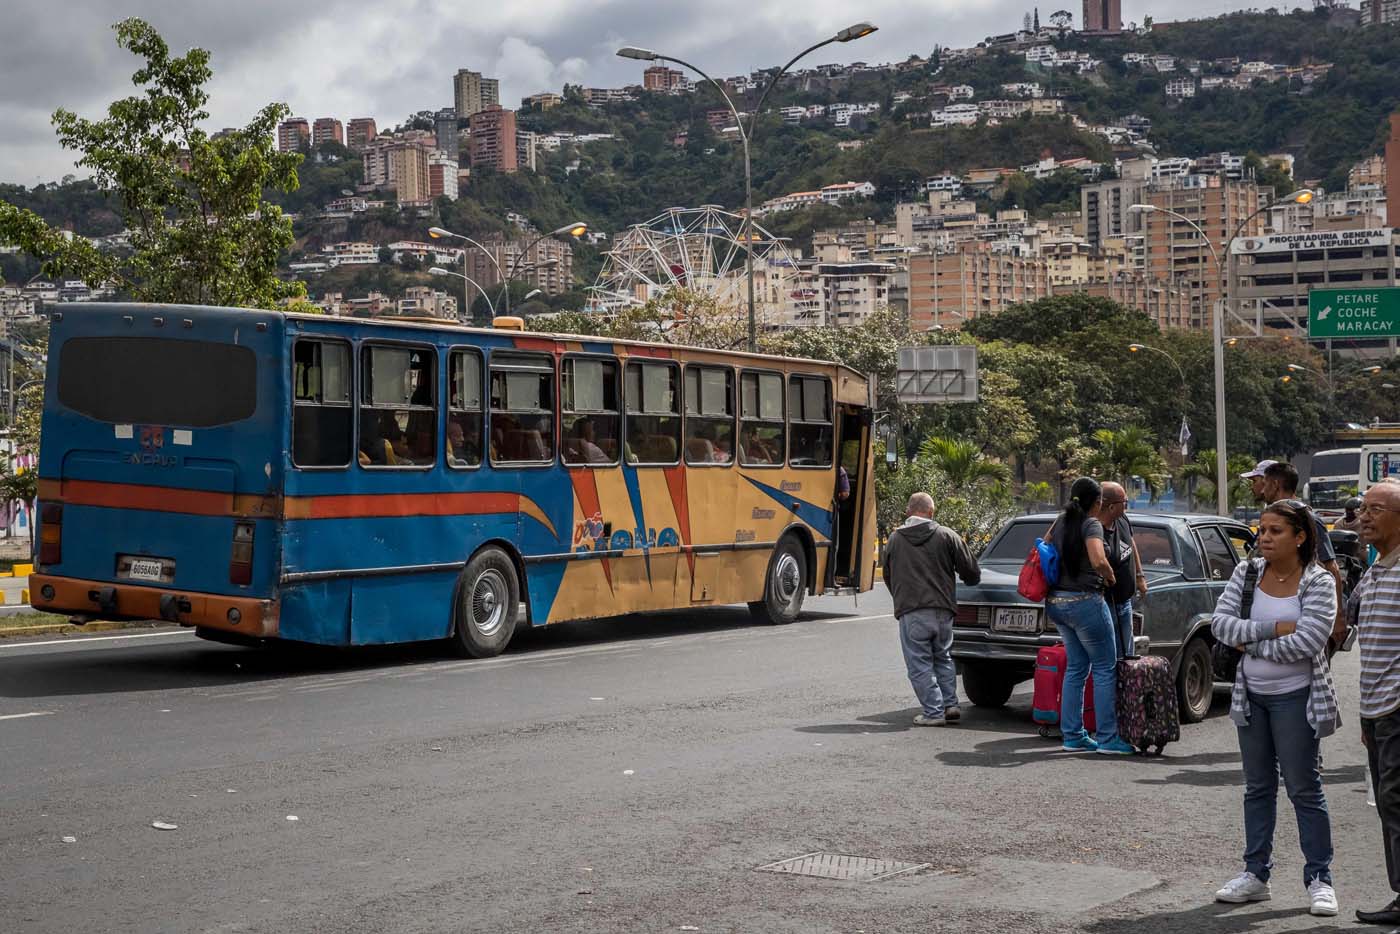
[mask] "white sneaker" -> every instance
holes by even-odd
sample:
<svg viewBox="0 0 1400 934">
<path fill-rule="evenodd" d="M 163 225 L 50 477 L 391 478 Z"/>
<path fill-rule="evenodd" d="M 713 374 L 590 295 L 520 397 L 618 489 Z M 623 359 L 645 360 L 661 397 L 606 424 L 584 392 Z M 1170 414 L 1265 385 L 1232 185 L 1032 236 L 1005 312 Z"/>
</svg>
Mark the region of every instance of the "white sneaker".
<svg viewBox="0 0 1400 934">
<path fill-rule="evenodd" d="M 1310 914 L 1317 916 L 1336 916 L 1338 912 L 1338 904 L 1334 887 L 1318 878 L 1307 886 L 1311 901 Z"/>
<path fill-rule="evenodd" d="M 1260 880 L 1252 873 L 1246 871 L 1228 882 L 1216 893 L 1216 900 L 1220 902 L 1235 903 L 1242 903 L 1267 900 L 1271 899 L 1271 892 L 1269 884 Z"/>
</svg>

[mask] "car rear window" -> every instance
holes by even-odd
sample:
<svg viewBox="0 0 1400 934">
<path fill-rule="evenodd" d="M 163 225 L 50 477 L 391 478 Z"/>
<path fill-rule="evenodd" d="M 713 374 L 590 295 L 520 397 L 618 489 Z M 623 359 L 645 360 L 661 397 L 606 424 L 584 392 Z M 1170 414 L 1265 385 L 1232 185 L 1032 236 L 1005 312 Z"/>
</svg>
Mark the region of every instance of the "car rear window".
<svg viewBox="0 0 1400 934">
<path fill-rule="evenodd" d="M 1027 556 L 1036 538 L 1042 537 L 1049 527 L 1049 521 L 1016 521 L 981 555 L 982 560 L 1023 561 Z M 1144 568 L 1179 567 L 1172 544 L 1171 535 L 1165 526 L 1134 526 L 1133 533 Z"/>
<path fill-rule="evenodd" d="M 252 416 L 257 406 L 257 362 L 253 350 L 236 344 L 174 339 L 132 337 L 68 339 L 60 350 L 58 394 L 61 405 L 96 420 L 120 424 L 139 424 L 203 428 L 235 422 Z"/>
<path fill-rule="evenodd" d="M 1010 560 L 1023 561 L 1027 556 L 1037 537 L 1043 536 L 1050 523 L 1037 520 L 1033 522 L 1017 522 L 1012 525 L 994 542 L 981 555 L 982 560 Z"/>
</svg>

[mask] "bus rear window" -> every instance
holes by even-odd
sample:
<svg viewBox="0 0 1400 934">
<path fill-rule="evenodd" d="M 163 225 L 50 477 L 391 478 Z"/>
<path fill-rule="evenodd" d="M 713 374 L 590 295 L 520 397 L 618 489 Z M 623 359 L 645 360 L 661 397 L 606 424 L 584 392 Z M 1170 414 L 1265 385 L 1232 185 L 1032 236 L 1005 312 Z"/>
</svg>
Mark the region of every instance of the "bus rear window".
<svg viewBox="0 0 1400 934">
<path fill-rule="evenodd" d="M 61 405 L 101 422 L 202 428 L 233 423 L 253 416 L 257 406 L 257 359 L 252 349 L 234 344 L 174 339 L 127 337 L 73 338 L 64 343 L 60 352 L 58 394 Z"/>
</svg>

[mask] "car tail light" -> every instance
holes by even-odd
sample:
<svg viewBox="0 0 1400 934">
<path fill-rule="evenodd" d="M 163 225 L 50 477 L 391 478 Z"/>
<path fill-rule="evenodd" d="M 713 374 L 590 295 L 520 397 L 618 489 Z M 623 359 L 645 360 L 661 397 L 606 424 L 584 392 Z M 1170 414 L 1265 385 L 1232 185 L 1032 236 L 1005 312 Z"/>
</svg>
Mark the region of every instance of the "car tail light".
<svg viewBox="0 0 1400 934">
<path fill-rule="evenodd" d="M 40 533 L 39 564 L 44 565 L 56 565 L 61 563 L 61 545 L 63 506 L 59 503 L 46 503 L 42 505 L 40 516 Z"/>
<path fill-rule="evenodd" d="M 232 540 L 229 579 L 232 584 L 245 586 L 251 584 L 254 534 L 255 525 L 251 522 L 240 521 L 235 523 Z"/>
<path fill-rule="evenodd" d="M 979 620 L 978 608 L 974 606 L 965 606 L 959 605 L 955 613 L 954 625 L 965 626 L 974 626 L 978 624 Z"/>
</svg>

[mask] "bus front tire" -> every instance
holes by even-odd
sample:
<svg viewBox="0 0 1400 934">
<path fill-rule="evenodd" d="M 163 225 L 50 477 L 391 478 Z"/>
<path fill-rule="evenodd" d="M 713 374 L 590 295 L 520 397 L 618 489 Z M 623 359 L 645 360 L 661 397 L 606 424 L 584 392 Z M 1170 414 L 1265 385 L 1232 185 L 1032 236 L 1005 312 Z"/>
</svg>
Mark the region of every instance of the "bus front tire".
<svg viewBox="0 0 1400 934">
<path fill-rule="evenodd" d="M 766 575 L 763 600 L 749 603 L 749 609 L 759 622 L 774 625 L 788 624 L 795 621 L 800 612 L 808 586 L 808 571 L 805 553 L 800 543 L 793 536 L 787 536 L 780 541 L 771 558 Z"/>
<path fill-rule="evenodd" d="M 455 652 L 466 657 L 484 658 L 499 655 L 510 642 L 516 627 L 520 597 L 519 581 L 515 566 L 509 557 L 499 549 L 489 548 L 476 555 L 464 570 L 458 585 L 451 643 Z"/>
</svg>

